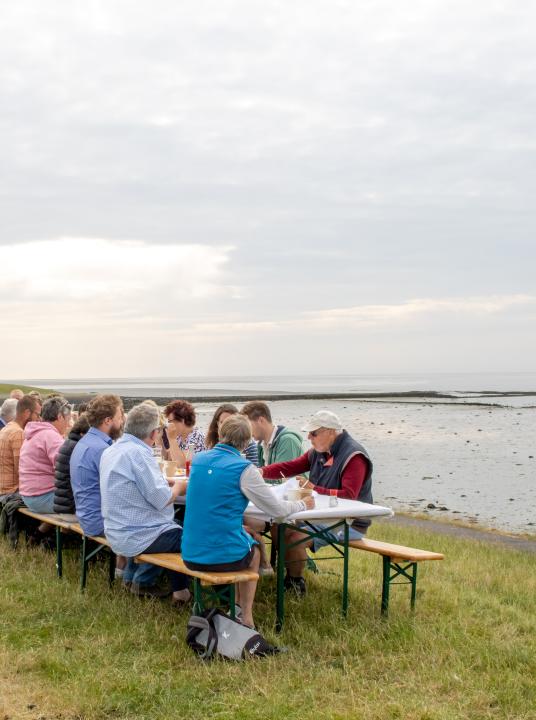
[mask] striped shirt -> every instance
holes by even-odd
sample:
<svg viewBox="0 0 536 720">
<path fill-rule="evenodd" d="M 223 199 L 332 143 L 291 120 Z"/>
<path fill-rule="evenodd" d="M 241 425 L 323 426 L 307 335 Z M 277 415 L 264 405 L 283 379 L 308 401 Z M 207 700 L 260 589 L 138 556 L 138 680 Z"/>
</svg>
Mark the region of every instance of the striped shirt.
<svg viewBox="0 0 536 720">
<path fill-rule="evenodd" d="M 19 486 L 19 462 L 20 450 L 23 442 L 24 436 L 23 430 L 18 423 L 13 420 L 6 425 L 0 432 L 0 495 L 8 495 L 17 491 Z"/>
<path fill-rule="evenodd" d="M 172 496 L 171 489 L 159 468 L 150 446 L 132 435 L 125 433 L 118 441 L 103 452 L 100 463 L 100 482 L 105 534 L 115 553 L 130 557 L 140 554 L 162 534 L 178 527 L 173 521 L 174 512 L 173 504 L 169 504 Z"/>
</svg>

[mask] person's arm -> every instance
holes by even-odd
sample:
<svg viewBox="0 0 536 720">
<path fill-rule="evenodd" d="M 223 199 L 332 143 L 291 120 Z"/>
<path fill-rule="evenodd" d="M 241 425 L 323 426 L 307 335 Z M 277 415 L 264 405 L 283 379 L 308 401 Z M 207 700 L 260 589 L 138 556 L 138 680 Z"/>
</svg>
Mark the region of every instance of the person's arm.
<svg viewBox="0 0 536 720">
<path fill-rule="evenodd" d="M 20 452 L 23 440 L 23 435 L 22 433 L 12 438 L 12 452 L 13 458 L 14 478 L 14 482 L 18 488 L 19 482 L 19 468 Z"/>
<path fill-rule="evenodd" d="M 173 492 L 160 470 L 157 463 L 153 457 L 139 451 L 132 459 L 134 474 L 134 479 L 138 489 L 148 503 L 158 510 L 162 510 L 173 501 Z"/>
<path fill-rule="evenodd" d="M 246 448 L 244 452 L 244 457 L 251 462 L 256 466 L 258 466 L 259 462 L 258 447 L 256 442 L 252 441 Z"/>
<path fill-rule="evenodd" d="M 240 488 L 243 493 L 256 507 L 276 521 L 280 521 L 290 514 L 307 509 L 307 503 L 303 501 L 288 502 L 290 501 L 279 500 L 266 484 L 260 474 L 259 470 L 250 464 L 243 472 L 240 479 Z"/>
<path fill-rule="evenodd" d="M 292 477 L 306 472 L 310 470 L 310 464 L 309 453 L 305 453 L 299 457 L 287 462 L 276 463 L 262 467 L 261 472 L 263 477 L 269 479 L 282 479 L 282 477 Z"/>
<path fill-rule="evenodd" d="M 62 445 L 63 445 L 64 439 L 58 432 L 57 437 L 55 436 L 52 438 L 45 440 L 45 451 L 51 463 L 52 467 L 55 468 L 55 464 L 57 456 Z"/>
<path fill-rule="evenodd" d="M 339 497 L 347 499 L 356 500 L 366 477 L 368 469 L 368 464 L 366 458 L 361 454 L 357 454 L 349 460 L 341 476 L 341 488 L 334 491 L 328 488 L 317 486 L 313 486 L 315 491 L 320 494 L 329 495 L 333 492 Z"/>
</svg>

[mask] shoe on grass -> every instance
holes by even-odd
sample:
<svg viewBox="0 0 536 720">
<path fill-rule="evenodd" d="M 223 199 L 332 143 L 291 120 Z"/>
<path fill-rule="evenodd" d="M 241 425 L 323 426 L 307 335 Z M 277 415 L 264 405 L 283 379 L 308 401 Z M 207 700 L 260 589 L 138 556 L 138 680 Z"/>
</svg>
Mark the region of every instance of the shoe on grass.
<svg viewBox="0 0 536 720">
<path fill-rule="evenodd" d="M 167 589 L 159 587 L 155 585 L 149 586 L 140 586 L 140 584 L 136 582 L 132 582 L 130 589 L 131 593 L 139 597 L 156 598 L 163 598 L 168 596 L 172 593 L 171 589 Z"/>
<path fill-rule="evenodd" d="M 306 580 L 302 577 L 294 577 L 287 575 L 284 581 L 284 586 L 285 590 L 290 590 L 295 592 L 300 597 L 306 595 Z"/>
</svg>

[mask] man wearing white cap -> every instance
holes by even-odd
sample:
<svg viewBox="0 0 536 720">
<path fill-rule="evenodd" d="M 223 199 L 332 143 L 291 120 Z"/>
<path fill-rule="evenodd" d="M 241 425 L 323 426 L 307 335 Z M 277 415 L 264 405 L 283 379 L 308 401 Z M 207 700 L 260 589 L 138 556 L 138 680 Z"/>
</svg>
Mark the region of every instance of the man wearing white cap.
<svg viewBox="0 0 536 720">
<path fill-rule="evenodd" d="M 313 415 L 302 430 L 307 432 L 312 448 L 293 461 L 271 464 L 260 469 L 264 479 L 276 479 L 282 476 L 290 477 L 309 472 L 309 481 L 303 486 L 312 488 L 320 494 L 336 495 L 337 497 L 372 503 L 372 462 L 365 448 L 348 434 L 337 415 L 327 410 L 321 410 Z M 300 594 L 305 594 L 306 588 L 305 581 L 302 575 L 306 558 L 306 548 L 310 547 L 314 552 L 328 543 L 320 538 L 315 538 L 288 551 L 286 559 L 287 565 L 287 576 L 285 580 L 285 587 L 294 589 Z M 350 531 L 350 539 L 358 539 L 362 537 L 370 524 L 369 520 L 362 518 L 354 521 Z M 289 529 L 288 542 L 292 543 L 302 538 L 304 534 Z M 333 534 L 333 540 L 341 542 L 343 530 Z M 321 524 L 315 526 L 320 529 Z"/>
</svg>

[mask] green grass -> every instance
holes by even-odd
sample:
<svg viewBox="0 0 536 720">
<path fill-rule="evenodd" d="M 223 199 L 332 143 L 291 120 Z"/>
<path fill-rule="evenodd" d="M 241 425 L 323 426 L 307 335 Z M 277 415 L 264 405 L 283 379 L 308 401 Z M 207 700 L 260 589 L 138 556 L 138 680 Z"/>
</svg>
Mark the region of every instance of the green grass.
<svg viewBox="0 0 536 720">
<path fill-rule="evenodd" d="M 340 563 L 320 563 L 320 575 L 308 574 L 309 594 L 303 601 L 287 600 L 287 623 L 279 639 L 274 632 L 274 581 L 266 580 L 260 585 L 255 611 L 258 626 L 268 638 L 288 647 L 288 653 L 266 659 L 238 663 L 215 661 L 205 665 L 193 655 L 184 642 L 187 615 L 156 601 L 140 601 L 118 588 L 107 590 L 105 563 L 91 568 L 86 594 L 79 593 L 76 550 L 67 551 L 64 580 L 56 580 L 53 554 L 23 547 L 14 552 L 0 539 L 0 718 L 53 718 L 94 720 L 108 718 L 164 719 L 233 718 L 248 720 L 282 718 L 335 718 L 433 720 L 496 718 L 536 719 L 536 566 L 535 557 L 495 546 L 382 524 L 372 528 L 371 537 L 446 553 L 445 561 L 420 564 L 416 616 L 409 611 L 409 587 L 393 587 L 389 620 L 379 617 L 381 562 L 378 556 L 352 551 L 350 612 L 346 623 L 339 617 Z"/>
<path fill-rule="evenodd" d="M 0 397 L 4 396 L 8 396 L 13 389 L 20 389 L 26 394 L 31 391 L 35 390 L 41 393 L 41 394 L 45 394 L 55 392 L 51 389 L 43 388 L 18 384 L 8 383 L 0 383 Z"/>
</svg>

